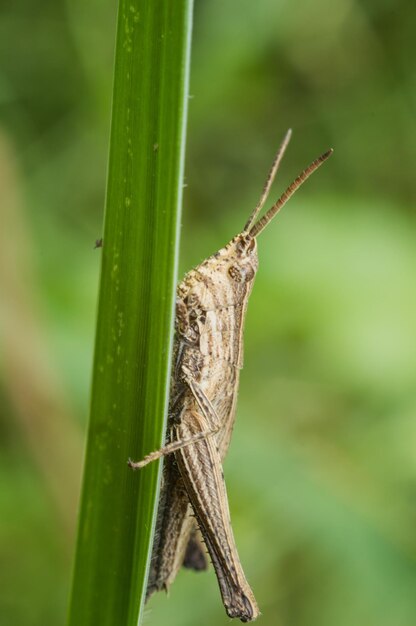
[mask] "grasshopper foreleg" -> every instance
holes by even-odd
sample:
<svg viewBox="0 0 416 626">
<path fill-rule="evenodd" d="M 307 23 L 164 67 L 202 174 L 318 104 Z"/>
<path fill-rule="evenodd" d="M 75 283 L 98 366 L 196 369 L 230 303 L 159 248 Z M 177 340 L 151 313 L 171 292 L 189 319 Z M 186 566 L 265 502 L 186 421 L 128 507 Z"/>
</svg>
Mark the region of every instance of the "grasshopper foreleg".
<svg viewBox="0 0 416 626">
<path fill-rule="evenodd" d="M 174 455 L 190 501 L 216 571 L 224 605 L 229 616 L 239 618 L 243 621 L 253 621 L 259 613 L 253 593 L 245 577 L 239 558 L 232 531 L 227 496 L 220 457 L 216 443 L 210 436 L 196 442 L 191 446 L 183 447 Z M 188 438 L 207 429 L 207 420 L 205 416 L 194 411 L 188 411 L 175 427 L 177 439 Z"/>
</svg>

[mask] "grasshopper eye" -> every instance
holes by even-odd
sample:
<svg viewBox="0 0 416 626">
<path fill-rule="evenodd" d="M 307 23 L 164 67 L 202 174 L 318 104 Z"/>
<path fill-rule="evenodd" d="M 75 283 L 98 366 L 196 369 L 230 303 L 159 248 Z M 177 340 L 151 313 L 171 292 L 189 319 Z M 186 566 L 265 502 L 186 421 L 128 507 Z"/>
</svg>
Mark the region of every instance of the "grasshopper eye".
<svg viewBox="0 0 416 626">
<path fill-rule="evenodd" d="M 235 267 L 234 265 L 229 267 L 228 272 L 229 276 L 231 277 L 233 281 L 237 282 L 241 282 L 243 278 L 241 270 L 236 265 Z"/>
<path fill-rule="evenodd" d="M 246 264 L 241 267 L 235 265 L 229 266 L 228 273 L 232 280 L 239 283 L 246 281 L 250 281 L 254 276 L 254 271 L 250 264 Z"/>
</svg>

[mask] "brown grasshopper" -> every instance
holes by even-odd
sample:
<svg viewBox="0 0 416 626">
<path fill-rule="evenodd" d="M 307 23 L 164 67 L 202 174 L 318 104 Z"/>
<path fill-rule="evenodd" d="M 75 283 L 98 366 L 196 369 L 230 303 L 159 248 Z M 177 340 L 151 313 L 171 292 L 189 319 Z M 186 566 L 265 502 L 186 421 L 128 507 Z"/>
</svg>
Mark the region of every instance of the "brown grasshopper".
<svg viewBox="0 0 416 626">
<path fill-rule="evenodd" d="M 147 599 L 155 590 L 168 589 L 182 565 L 197 570 L 206 569 L 206 560 L 200 539 L 201 534 L 215 569 L 224 606 L 229 617 L 239 618 L 244 622 L 255 620 L 259 613 L 255 598 L 244 574 L 234 540 L 222 467 L 222 462 L 228 450 L 234 424 L 240 370 L 243 364 L 243 333 L 246 308 L 258 267 L 257 237 L 298 188 L 331 154 L 332 150 L 327 151 L 302 172 L 260 220 L 256 220 L 267 198 L 280 163 L 291 137 L 289 129 L 278 151 L 268 176 L 260 199 L 242 231 L 224 247 L 186 274 L 177 289 L 175 332 L 166 445 L 138 462 L 128 461 L 131 468 L 138 469 L 166 455 L 147 592 Z"/>
</svg>

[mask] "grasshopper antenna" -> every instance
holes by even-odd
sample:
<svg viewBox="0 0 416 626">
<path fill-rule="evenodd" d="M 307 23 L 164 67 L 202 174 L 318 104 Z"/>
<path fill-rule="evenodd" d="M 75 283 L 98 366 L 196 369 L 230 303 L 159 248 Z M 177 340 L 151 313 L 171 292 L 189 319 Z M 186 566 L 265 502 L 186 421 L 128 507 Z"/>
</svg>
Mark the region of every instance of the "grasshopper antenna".
<svg viewBox="0 0 416 626">
<path fill-rule="evenodd" d="M 258 203 L 253 211 L 244 227 L 243 232 L 247 232 L 253 225 L 257 216 L 258 216 L 266 201 L 280 164 L 291 138 L 292 130 L 289 128 L 280 146 L 268 175 L 260 198 Z"/>
<path fill-rule="evenodd" d="M 330 149 L 315 160 L 297 177 L 281 196 L 278 201 L 274 204 L 258 222 L 254 224 L 249 231 L 250 237 L 255 237 L 263 231 L 273 218 L 287 202 L 297 190 L 309 177 L 315 171 L 330 157 L 334 149 Z"/>
</svg>

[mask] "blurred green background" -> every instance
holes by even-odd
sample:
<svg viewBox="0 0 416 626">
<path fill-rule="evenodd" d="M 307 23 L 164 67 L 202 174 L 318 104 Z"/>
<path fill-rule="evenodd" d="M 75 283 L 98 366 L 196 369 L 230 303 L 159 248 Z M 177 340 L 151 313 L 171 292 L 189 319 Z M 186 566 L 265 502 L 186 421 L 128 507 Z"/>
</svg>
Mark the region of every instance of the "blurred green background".
<svg viewBox="0 0 416 626">
<path fill-rule="evenodd" d="M 243 564 L 262 611 L 263 626 L 414 626 L 416 618 L 416 419 L 415 361 L 416 353 L 416 230 L 414 206 L 415 118 L 415 4 L 407 0 L 305 0 L 295 3 L 282 0 L 196 0 L 194 26 L 180 274 L 220 247 L 240 229 L 257 200 L 276 148 L 288 126 L 295 134 L 272 193 L 272 199 L 316 156 L 333 145 L 334 156 L 303 188 L 259 240 L 260 269 L 248 311 L 245 357 L 235 434 L 225 468 L 235 532 Z M 101 234 L 110 115 L 116 2 L 45 0 L 41 2 L 2 3 L 0 18 L 0 322 L 1 357 L 0 406 L 0 626 L 64 625 L 65 621 L 89 392 L 100 253 L 92 247 Z M 180 626 L 227 624 L 212 569 L 207 575 L 181 572 L 168 597 L 162 594 L 149 602 L 145 624 Z"/>
</svg>

